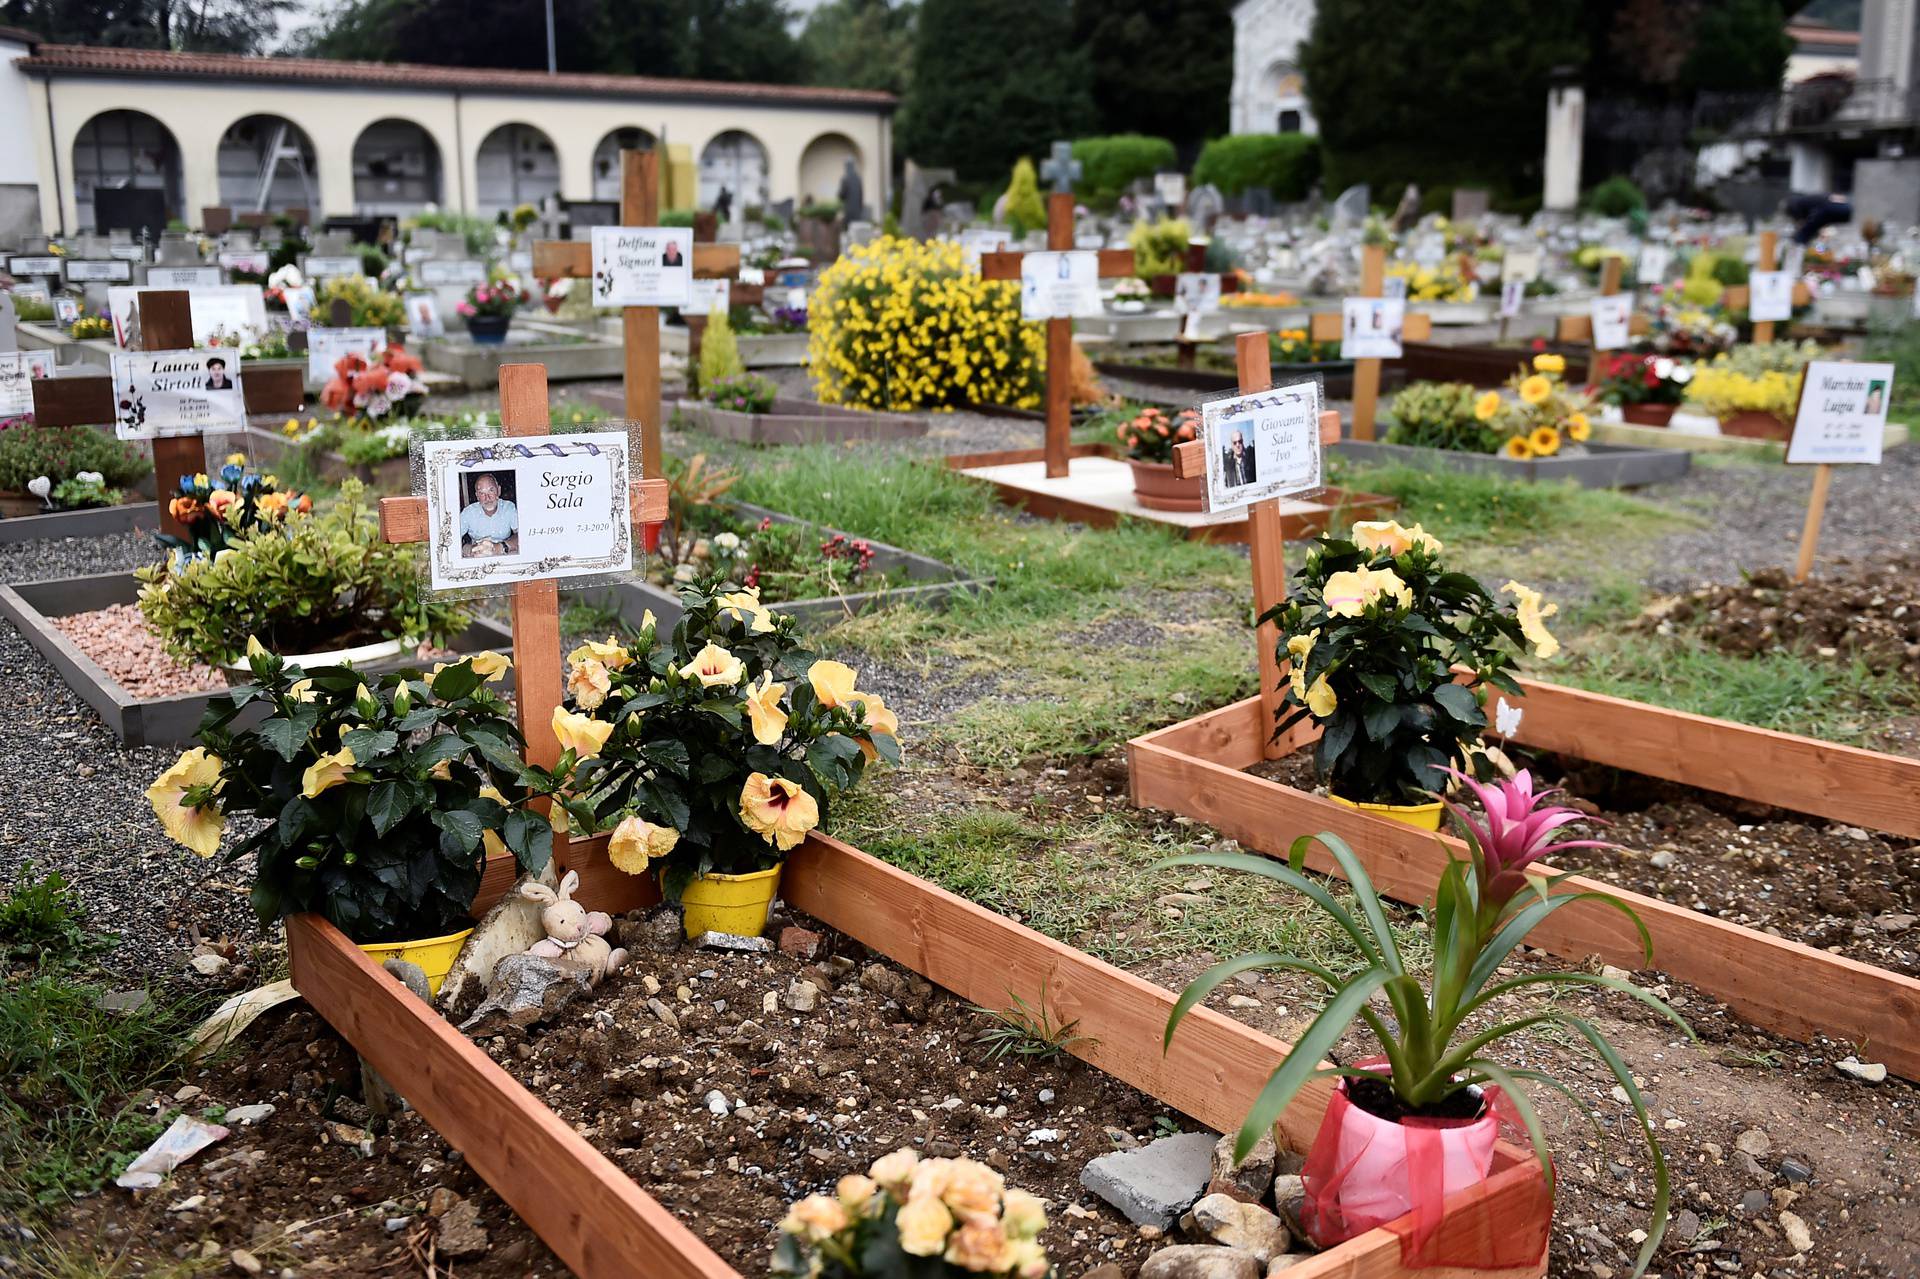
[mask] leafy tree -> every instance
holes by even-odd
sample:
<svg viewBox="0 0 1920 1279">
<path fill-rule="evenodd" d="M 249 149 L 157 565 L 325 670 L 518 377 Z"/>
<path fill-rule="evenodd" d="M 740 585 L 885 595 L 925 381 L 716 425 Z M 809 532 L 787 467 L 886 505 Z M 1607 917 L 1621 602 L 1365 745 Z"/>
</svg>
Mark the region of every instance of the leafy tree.
<svg viewBox="0 0 1920 1279">
<path fill-rule="evenodd" d="M 1585 65 L 1588 52 L 1579 6 L 1540 5 L 1524 0 L 1461 0 L 1440 6 L 1425 0 L 1319 0 L 1310 36 L 1300 47 L 1300 63 L 1326 150 L 1330 190 L 1361 180 L 1383 188 L 1410 180 L 1426 185 L 1473 180 L 1512 190 L 1533 188 L 1544 145 L 1546 96 L 1550 71 L 1561 65 Z"/>
<path fill-rule="evenodd" d="M 1784 29 L 1784 15 L 1778 0 L 1722 0 L 1701 12 L 1692 26 L 1691 49 L 1680 72 L 1681 84 L 1694 89 L 1736 91 L 1775 89 L 1781 82 L 1794 42 Z"/>
<path fill-rule="evenodd" d="M 885 0 L 829 0 L 810 14 L 798 38 L 809 84 L 881 90 L 903 95 L 910 81 L 918 6 L 910 0 L 898 4 Z"/>
<path fill-rule="evenodd" d="M 1052 141 L 1088 132 L 1094 117 L 1085 51 L 1075 44 L 1068 0 L 922 0 L 912 70 L 902 129 L 902 154 L 926 165 L 951 165 L 964 181 L 990 181 L 1018 156 L 1045 153 Z"/>
<path fill-rule="evenodd" d="M 1225 132 L 1229 123 L 1227 87 L 1233 76 L 1233 0 L 1142 0 L 1119 6 L 1104 0 L 1073 0 L 1074 42 L 1086 50 L 1090 63 L 1090 87 L 1101 128 L 1113 132 L 1136 132 L 1171 138 L 1187 154 L 1205 138 Z"/>
<path fill-rule="evenodd" d="M 1006 216 L 1016 235 L 1023 235 L 1028 230 L 1044 227 L 1047 223 L 1046 206 L 1039 189 L 1035 167 L 1030 159 L 1023 156 L 1014 164 L 1006 196 Z"/>
<path fill-rule="evenodd" d="M 53 42 L 190 51 L 256 53 L 264 51 L 274 37 L 281 15 L 292 7 L 292 0 L 5 0 L 0 3 L 0 25 L 19 27 Z"/>
</svg>

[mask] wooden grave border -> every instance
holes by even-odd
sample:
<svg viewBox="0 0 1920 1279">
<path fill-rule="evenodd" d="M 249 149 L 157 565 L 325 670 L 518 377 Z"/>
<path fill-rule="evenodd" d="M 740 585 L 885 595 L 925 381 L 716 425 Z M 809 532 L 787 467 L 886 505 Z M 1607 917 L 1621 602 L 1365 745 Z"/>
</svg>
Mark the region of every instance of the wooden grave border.
<svg viewBox="0 0 1920 1279">
<path fill-rule="evenodd" d="M 1523 722 L 1510 739 L 1524 746 L 1909 838 L 1920 837 L 1920 761 L 1521 678 Z M 1382 893 L 1413 905 L 1429 901 L 1449 857 L 1466 857 L 1462 842 L 1333 803 L 1330 799 L 1244 771 L 1303 749 L 1319 737 L 1319 727 L 1306 720 L 1271 740 L 1284 672 L 1267 627 L 1258 635 L 1261 693 L 1129 741 L 1130 800 L 1202 821 L 1256 851 L 1283 858 L 1298 835 L 1330 830 L 1351 844 Z M 1655 967 L 1719 1000 L 1760 1028 L 1805 1041 L 1818 1032 L 1858 1046 L 1901 1076 L 1920 1081 L 1920 980 L 1583 876 L 1562 881 L 1558 892 L 1605 891 L 1630 905 L 1644 921 L 1653 939 Z M 1530 944 L 1572 961 L 1593 957 L 1632 970 L 1644 963 L 1632 922 L 1594 902 L 1557 912 L 1528 935 Z M 1253 544 L 1256 615 L 1283 599 L 1285 584 L 1277 536 L 1262 535 Z M 1198 470 L 1205 461 L 1196 442 L 1176 450 L 1176 468 Z M 1317 847 L 1307 861 L 1317 871 L 1338 874 L 1338 866 Z M 1529 874 L 1554 875 L 1553 867 L 1535 864 Z"/>
<path fill-rule="evenodd" d="M 575 1273 L 586 1279 L 623 1279 L 634 1274 L 691 1279 L 736 1279 L 738 1274 L 665 1208 L 429 1005 L 416 998 L 324 918 L 307 913 L 286 921 L 294 986 L 448 1141 Z M 1165 1054 L 1158 1045 L 1176 995 L 817 833 L 786 864 L 782 894 L 792 907 L 879 951 L 968 1001 L 998 1006 L 1012 995 L 1045 1001 L 1085 1032 L 1070 1049 L 1084 1060 L 1215 1129 L 1234 1131 L 1288 1046 L 1210 1009 L 1197 1008 Z M 532 762 L 550 765 L 560 751 L 547 720 L 561 695 L 556 586 L 551 580 L 517 584 L 514 599 L 517 711 Z M 1502 1143 L 1490 1178 L 1450 1198 L 1434 1244 L 1450 1256 L 1512 1233 L 1513 1217 L 1535 1201 L 1539 1171 L 1530 1153 Z M 1299 1279 L 1417 1279 L 1402 1260 L 1401 1234 L 1383 1226 L 1295 1266 Z M 607 860 L 605 835 L 556 847 L 556 859 L 581 875 L 581 898 L 613 913 L 657 902 L 654 881 L 621 873 Z M 502 417 L 509 437 L 543 436 L 547 425 L 544 368 L 522 365 L 502 368 Z M 1276 1139 L 1301 1152 L 1310 1146 L 1331 1094 L 1329 1084 L 1318 1080 L 1304 1089 L 1276 1124 Z M 390 497 L 381 504 L 383 530 L 391 541 L 415 540 L 424 534 L 425 501 Z M 519 872 L 511 855 L 488 859 L 474 911 L 481 914 L 510 890 Z M 636 520 L 664 515 L 664 483 L 647 479 L 632 486 Z M 1449 1270 L 1452 1279 L 1537 1279 L 1545 1272 L 1545 1255 L 1536 1264 L 1502 1271 Z"/>
</svg>

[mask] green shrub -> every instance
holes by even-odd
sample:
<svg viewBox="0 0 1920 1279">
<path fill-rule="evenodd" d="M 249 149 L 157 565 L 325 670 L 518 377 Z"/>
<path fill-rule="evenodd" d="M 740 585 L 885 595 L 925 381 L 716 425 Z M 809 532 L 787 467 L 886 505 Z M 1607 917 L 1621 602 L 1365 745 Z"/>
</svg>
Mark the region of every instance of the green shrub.
<svg viewBox="0 0 1920 1279">
<path fill-rule="evenodd" d="M 1154 223 L 1136 222 L 1128 235 L 1128 243 L 1135 256 L 1135 274 L 1142 279 L 1150 279 L 1158 275 L 1177 274 L 1186 270 L 1186 252 L 1191 239 L 1191 228 L 1186 219 L 1167 217 Z"/>
<path fill-rule="evenodd" d="M 716 312 L 707 318 L 699 360 L 699 380 L 702 387 L 710 387 L 730 379 L 744 375 L 745 368 L 729 318 L 726 313 Z"/>
<path fill-rule="evenodd" d="M 797 217 L 821 221 L 835 221 L 841 214 L 843 205 L 836 199 L 809 199 L 796 210 Z"/>
<path fill-rule="evenodd" d="M 22 492 L 31 479 L 45 475 L 56 485 L 82 471 L 99 471 L 107 487 L 129 486 L 152 470 L 148 457 L 136 444 L 121 441 L 89 426 L 41 427 L 23 424 L 0 431 L 0 492 Z"/>
<path fill-rule="evenodd" d="M 1633 182 L 1623 175 L 1615 175 L 1601 182 L 1589 191 L 1586 205 L 1593 212 L 1603 216 L 1624 217 L 1637 210 L 1644 210 L 1646 206 L 1645 196 Z"/>
<path fill-rule="evenodd" d="M 1194 167 L 1192 177 L 1196 185 L 1212 184 L 1229 196 L 1257 187 L 1264 187 L 1278 200 L 1303 200 L 1321 171 L 1321 154 L 1318 139 L 1302 133 L 1233 135 L 1207 141 Z"/>
<path fill-rule="evenodd" d="M 1076 140 L 1072 145 L 1073 158 L 1082 166 L 1081 192 L 1089 204 L 1110 208 L 1134 181 L 1175 168 L 1177 160 L 1174 144 L 1167 139 L 1137 134 L 1120 134 Z"/>
<path fill-rule="evenodd" d="M 170 652 L 183 660 L 217 663 L 238 662 L 252 636 L 279 654 L 319 652 L 394 638 L 444 643 L 464 625 L 465 610 L 454 604 L 427 599 L 416 549 L 382 539 L 377 516 L 357 479 L 343 482 L 339 499 L 313 516 L 255 528 L 239 536 L 216 558 L 194 557 L 140 569 L 139 606 Z"/>
<path fill-rule="evenodd" d="M 1039 189 L 1036 171 L 1030 159 L 1023 157 L 1015 163 L 1006 195 L 1006 216 L 1016 236 L 1023 236 L 1028 230 L 1044 228 L 1047 222 L 1046 206 Z"/>
<path fill-rule="evenodd" d="M 659 225 L 665 227 L 693 228 L 695 220 L 696 210 L 692 208 L 667 209 L 661 213 Z"/>
<path fill-rule="evenodd" d="M 51 323 L 54 318 L 54 311 L 51 301 L 32 297 L 15 297 L 15 316 L 17 321 L 23 323 Z"/>
<path fill-rule="evenodd" d="M 1385 438 L 1391 444 L 1444 449 L 1476 453 L 1496 452 L 1505 436 L 1477 418 L 1474 407 L 1479 396 L 1474 387 L 1465 383 L 1416 382 L 1399 393 L 1386 410 L 1389 423 Z"/>
<path fill-rule="evenodd" d="M 463 236 L 469 255 L 478 258 L 490 257 L 494 251 L 496 222 L 449 211 L 423 211 L 407 220 L 403 225 L 409 233 L 416 228 L 429 229 L 444 233 L 457 233 Z"/>
<path fill-rule="evenodd" d="M 361 277 L 343 276 L 321 280 L 316 286 L 315 314 L 325 315 L 335 299 L 347 300 L 351 310 L 350 326 L 398 328 L 405 323 L 403 300 L 397 294 L 386 292 L 370 279 Z"/>
<path fill-rule="evenodd" d="M 779 390 L 771 379 L 758 375 L 744 373 L 710 382 L 702 381 L 702 397 L 719 408 L 742 413 L 766 413 L 771 409 Z"/>
</svg>

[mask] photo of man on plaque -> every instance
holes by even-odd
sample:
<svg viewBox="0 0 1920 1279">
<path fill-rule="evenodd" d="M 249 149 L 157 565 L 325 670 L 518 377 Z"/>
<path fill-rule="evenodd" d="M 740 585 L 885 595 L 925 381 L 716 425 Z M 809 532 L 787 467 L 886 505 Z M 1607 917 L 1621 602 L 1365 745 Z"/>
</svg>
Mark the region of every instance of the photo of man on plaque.
<svg viewBox="0 0 1920 1279">
<path fill-rule="evenodd" d="M 465 558 L 482 558 L 518 554 L 519 530 L 517 507 L 512 498 L 514 479 L 512 473 L 481 472 L 472 476 L 462 476 L 459 482 L 468 500 L 461 510 L 459 518 L 461 553 Z"/>
<path fill-rule="evenodd" d="M 1242 486 L 1256 482 L 1257 476 L 1257 462 L 1255 450 L 1248 429 L 1243 427 L 1235 430 L 1229 443 L 1221 452 L 1222 473 L 1225 485 L 1230 488 Z"/>
</svg>

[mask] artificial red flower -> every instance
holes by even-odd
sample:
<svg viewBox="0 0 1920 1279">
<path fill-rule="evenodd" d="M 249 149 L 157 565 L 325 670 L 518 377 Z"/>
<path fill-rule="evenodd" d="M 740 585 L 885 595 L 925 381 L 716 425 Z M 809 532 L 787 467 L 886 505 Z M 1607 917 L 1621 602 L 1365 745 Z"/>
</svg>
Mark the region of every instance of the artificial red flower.
<svg viewBox="0 0 1920 1279">
<path fill-rule="evenodd" d="M 345 408 L 351 396 L 350 388 L 340 375 L 328 380 L 321 393 L 321 401 L 327 408 L 337 411 Z"/>
<path fill-rule="evenodd" d="M 420 372 L 422 368 L 421 361 L 398 346 L 389 346 L 383 359 L 387 368 L 393 372 L 405 373 L 411 376 Z"/>
</svg>

